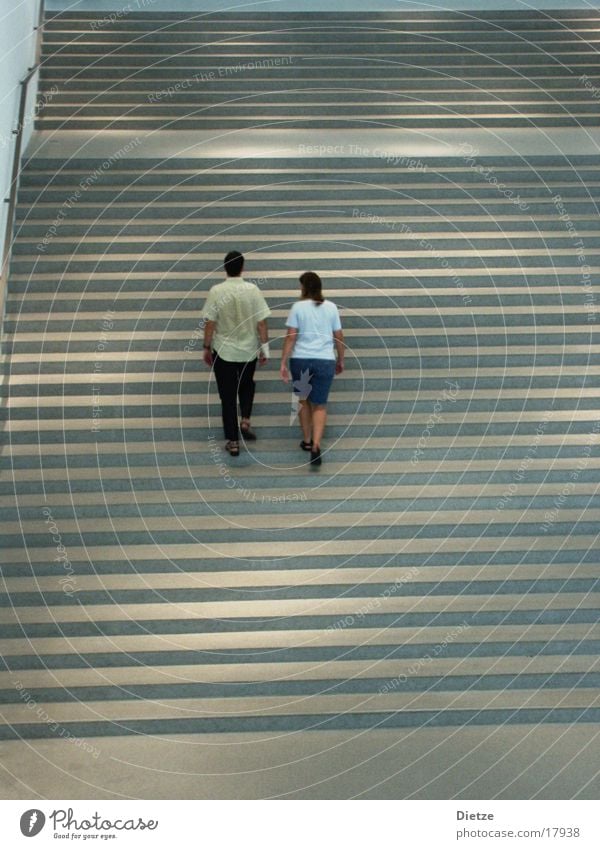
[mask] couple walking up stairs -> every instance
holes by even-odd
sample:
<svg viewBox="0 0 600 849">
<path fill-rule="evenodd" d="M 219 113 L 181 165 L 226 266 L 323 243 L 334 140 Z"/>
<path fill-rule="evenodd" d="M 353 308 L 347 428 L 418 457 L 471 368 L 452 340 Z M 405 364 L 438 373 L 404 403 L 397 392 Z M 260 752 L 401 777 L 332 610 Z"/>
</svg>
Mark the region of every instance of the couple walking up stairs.
<svg viewBox="0 0 600 849">
<path fill-rule="evenodd" d="M 228 29 L 227 43 L 186 51 L 193 32 L 182 20 L 134 16 L 92 29 L 89 16 L 60 15 L 46 26 L 44 86 L 61 88 L 39 116 L 41 130 L 101 129 L 106 151 L 98 155 L 69 136 L 61 151 L 41 135 L 24 163 L 2 342 L 4 444 L 0 488 L 4 607 L 0 626 L 2 739 L 54 740 L 56 724 L 73 738 L 146 740 L 156 735 L 243 733 L 248 743 L 269 737 L 317 747 L 310 732 L 421 734 L 482 728 L 484 740 L 508 740 L 513 728 L 564 732 L 598 722 L 598 524 L 600 355 L 596 330 L 600 164 L 588 153 L 423 155 L 410 162 L 340 135 L 340 151 L 324 157 L 313 152 L 220 154 L 215 144 L 192 156 L 183 144 L 176 156 L 151 153 L 145 138 L 128 154 L 114 128 L 149 127 L 167 118 L 178 127 L 246 127 L 241 105 L 213 105 L 217 77 L 146 107 L 140 99 L 190 73 L 210 73 L 244 59 L 258 16 L 207 19 L 206 34 Z M 203 310 L 210 287 L 223 280 L 222 257 L 233 246 L 242 252 L 269 311 L 271 357 L 280 359 L 289 308 L 298 297 L 298 269 L 318 268 L 327 296 L 339 307 L 345 335 L 345 363 L 330 400 L 326 462 L 318 475 L 308 475 L 296 440 L 299 419 L 275 369 L 259 369 L 252 424 L 261 437 L 233 460 L 221 451 L 221 409 L 215 380 L 203 362 Z M 324 59 L 333 46 L 316 28 L 302 40 L 310 61 L 272 88 L 275 65 L 224 78 L 223 92 L 259 86 L 253 109 L 287 117 L 296 127 L 345 121 L 346 105 L 360 123 L 384 112 L 335 69 L 357 58 Z M 594 113 L 563 64 L 537 65 L 536 51 L 571 30 L 525 12 L 502 23 L 539 45 L 521 58 L 532 72 L 519 77 L 519 116 L 570 114 L 585 125 Z M 460 82 L 431 85 L 443 63 L 455 63 L 454 47 L 448 45 L 429 68 L 418 72 L 420 97 L 432 97 L 424 122 L 445 121 L 449 103 L 474 97 L 469 74 L 481 81 L 490 71 L 482 56 L 468 59 Z M 476 23 L 434 14 L 375 21 L 371 49 L 398 50 L 393 33 L 402 26 L 415 51 L 433 31 L 460 30 L 465 43 L 477 39 Z M 493 107 L 478 104 L 484 127 L 515 80 L 497 71 L 488 76 Z M 261 41 L 294 43 L 299 36 L 273 19 Z M 500 52 L 512 50 L 493 14 L 481 25 Z M 578 41 L 569 61 L 595 75 L 597 59 Z M 401 85 L 395 72 L 366 71 L 381 91 Z M 347 88 L 336 107 L 320 103 L 333 85 Z M 309 777 L 294 774 L 280 792 L 296 792 Z M 24 690 L 54 723 L 23 707 Z M 591 15 L 572 15 L 567 26 L 584 30 Z M 474 107 L 453 106 L 469 126 Z M 537 72 L 553 79 L 544 89 L 534 81 Z"/>
</svg>

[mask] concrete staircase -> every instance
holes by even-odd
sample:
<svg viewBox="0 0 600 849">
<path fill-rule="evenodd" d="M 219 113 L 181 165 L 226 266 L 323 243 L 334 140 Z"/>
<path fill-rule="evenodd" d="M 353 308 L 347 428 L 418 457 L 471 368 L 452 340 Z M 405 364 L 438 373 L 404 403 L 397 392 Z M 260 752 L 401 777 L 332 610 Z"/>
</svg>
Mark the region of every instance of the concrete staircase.
<svg viewBox="0 0 600 849">
<path fill-rule="evenodd" d="M 600 345 L 597 336 L 600 170 L 597 157 L 581 155 L 420 158 L 377 156 L 340 133 L 340 157 L 248 155 L 243 158 L 124 155 L 109 130 L 271 127 L 598 126 L 597 104 L 579 76 L 597 80 L 595 12 L 464 15 L 276 16 L 199 17 L 141 13 L 99 26 L 97 16 L 59 14 L 46 23 L 41 130 L 102 130 L 114 147 L 109 157 L 33 155 L 24 167 L 2 345 L 3 440 L 0 477 L 2 569 L 0 739 L 82 737 L 208 732 L 273 732 L 485 726 L 492 732 L 507 725 L 567 727 L 600 721 L 597 693 Z M 271 305 L 274 360 L 260 374 L 254 422 L 260 438 L 235 461 L 224 455 L 215 383 L 201 360 L 199 313 L 209 287 L 222 278 L 222 256 L 233 247 L 247 254 L 247 278 L 257 281 Z M 277 359 L 288 308 L 298 294 L 298 275 L 309 267 L 323 274 L 327 295 L 341 307 L 348 346 L 347 371 L 334 382 L 324 466 L 314 473 L 301 453 L 290 394 L 277 377 Z M 217 69 L 287 55 L 292 62 L 219 76 Z M 217 74 L 151 103 L 149 96 L 195 74 Z"/>
<path fill-rule="evenodd" d="M 129 14 L 63 13 L 49 16 L 45 30 L 42 78 L 43 93 L 39 127 L 50 130 L 155 129 L 236 130 L 260 127 L 311 128 L 585 127 L 598 126 L 598 92 L 600 87 L 599 32 L 600 14 L 594 10 L 558 10 L 551 13 L 534 11 L 345 14 L 341 22 L 339 15 L 307 13 L 188 14 L 150 11 Z"/>
<path fill-rule="evenodd" d="M 0 482 L 3 606 L 0 630 L 2 739 L 57 737 L 52 722 L 74 737 L 205 732 L 285 732 L 313 730 L 524 724 L 598 723 L 598 527 L 600 352 L 595 321 L 595 289 L 585 275 L 598 275 L 600 168 L 596 157 L 431 158 L 409 166 L 370 157 L 249 159 L 46 159 L 36 155 L 24 167 L 2 350 L 4 444 Z M 208 288 L 219 279 L 223 254 L 233 246 L 247 253 L 247 277 L 259 283 L 273 310 L 274 361 L 259 376 L 255 423 L 260 439 L 235 461 L 223 452 L 215 383 L 201 362 L 199 312 Z M 341 307 L 349 350 L 346 373 L 335 381 L 324 466 L 315 474 L 300 451 L 289 391 L 278 381 L 276 363 L 287 308 L 297 296 L 297 276 L 309 267 L 322 272 L 328 296 Z M 24 691 L 50 720 L 24 708 Z"/>
</svg>

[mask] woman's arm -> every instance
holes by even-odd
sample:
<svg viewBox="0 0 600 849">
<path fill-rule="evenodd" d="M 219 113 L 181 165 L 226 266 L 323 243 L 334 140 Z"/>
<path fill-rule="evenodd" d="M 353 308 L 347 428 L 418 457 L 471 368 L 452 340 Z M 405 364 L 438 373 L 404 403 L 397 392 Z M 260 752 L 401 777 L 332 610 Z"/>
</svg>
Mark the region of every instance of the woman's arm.
<svg viewBox="0 0 600 849">
<path fill-rule="evenodd" d="M 345 349 L 343 332 L 341 329 L 333 331 L 334 341 L 337 355 L 336 374 L 342 373 L 344 369 L 344 359 Z"/>
<path fill-rule="evenodd" d="M 289 382 L 289 374 L 287 365 L 289 357 L 295 344 L 298 331 L 294 328 L 288 327 L 286 336 L 284 340 L 281 362 L 280 374 L 285 383 Z"/>
</svg>

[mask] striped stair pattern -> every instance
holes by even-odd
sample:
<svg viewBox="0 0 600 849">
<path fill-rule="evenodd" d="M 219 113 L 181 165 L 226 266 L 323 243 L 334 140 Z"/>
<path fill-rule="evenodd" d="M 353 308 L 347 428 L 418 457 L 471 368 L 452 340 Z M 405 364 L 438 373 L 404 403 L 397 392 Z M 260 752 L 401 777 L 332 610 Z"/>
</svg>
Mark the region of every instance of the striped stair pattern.
<svg viewBox="0 0 600 849">
<path fill-rule="evenodd" d="M 598 531 L 600 344 L 594 322 L 600 240 L 597 227 L 600 167 L 595 156 L 482 159 L 482 172 L 460 159 L 428 159 L 418 170 L 369 159 L 126 160 L 29 159 L 22 178 L 2 349 L 3 440 L 0 485 L 3 594 L 0 615 L 0 739 L 56 737 L 56 726 L 75 736 L 326 729 L 599 722 Z M 257 282 L 271 306 L 274 361 L 259 374 L 254 422 L 260 438 L 235 460 L 224 455 L 214 380 L 201 361 L 200 309 L 210 286 L 221 279 L 222 256 L 233 246 L 247 253 L 247 278 Z M 348 349 L 347 370 L 334 382 L 324 465 L 311 472 L 302 453 L 289 390 L 278 380 L 276 364 L 287 310 L 298 294 L 297 276 L 309 267 L 322 272 L 328 296 L 341 307 Z M 504 195 L 490 174 L 513 193 Z"/>
<path fill-rule="evenodd" d="M 600 12 L 583 10 L 464 13 L 347 13 L 341 23 L 338 14 L 266 13 L 193 14 L 144 11 L 103 18 L 96 13 L 50 13 L 46 16 L 38 126 L 43 129 L 181 129 L 318 128 L 581 127 L 598 126 Z"/>
</svg>

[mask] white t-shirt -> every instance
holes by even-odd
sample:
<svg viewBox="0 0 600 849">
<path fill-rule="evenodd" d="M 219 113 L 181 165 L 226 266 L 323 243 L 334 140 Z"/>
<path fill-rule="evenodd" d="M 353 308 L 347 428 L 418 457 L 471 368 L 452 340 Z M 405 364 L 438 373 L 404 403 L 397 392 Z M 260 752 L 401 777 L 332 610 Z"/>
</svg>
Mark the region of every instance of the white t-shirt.
<svg viewBox="0 0 600 849">
<path fill-rule="evenodd" d="M 333 332 L 341 329 L 341 323 L 337 306 L 330 301 L 326 300 L 318 306 L 312 299 L 303 299 L 292 306 L 286 323 L 287 327 L 297 329 L 298 333 L 293 351 L 291 356 L 299 358 L 307 358 L 335 360 Z"/>
</svg>

